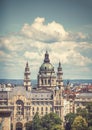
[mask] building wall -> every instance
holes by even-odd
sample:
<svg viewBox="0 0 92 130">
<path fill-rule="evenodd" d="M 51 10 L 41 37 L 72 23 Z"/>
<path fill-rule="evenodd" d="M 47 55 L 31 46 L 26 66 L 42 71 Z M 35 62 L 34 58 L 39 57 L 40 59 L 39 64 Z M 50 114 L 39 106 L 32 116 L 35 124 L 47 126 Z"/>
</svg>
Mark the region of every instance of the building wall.
<svg viewBox="0 0 92 130">
<path fill-rule="evenodd" d="M 7 99 L 8 97 L 8 103 L 7 103 L 9 107 L 12 111 L 11 120 L 12 125 L 13 123 L 13 130 L 16 130 L 16 124 L 21 125 L 21 127 L 24 127 L 27 121 L 32 121 L 32 120 L 36 112 L 38 112 L 40 116 L 45 116 L 43 115 L 47 114 L 51 112 L 54 112 L 58 114 L 60 118 L 64 121 L 64 117 L 70 109 L 69 108 L 70 106 L 68 101 L 63 98 L 62 94 L 63 86 L 62 74 L 63 76 L 61 64 L 59 61 L 58 71 L 56 76 L 53 65 L 50 62 L 49 55 L 47 51 L 46 52 L 44 62 L 41 66 L 39 70 L 38 77 L 38 83 L 37 88 L 33 93 L 33 89 L 31 92 L 30 75 L 30 71 L 29 66 L 27 61 L 24 74 L 24 88 L 22 87 L 14 88 L 11 93 L 10 91 L 9 93 Z M 29 91 L 30 95 L 31 96 L 27 96 L 29 95 L 27 91 Z M 10 95 L 10 98 L 9 96 Z"/>
<path fill-rule="evenodd" d="M 10 130 L 11 124 L 11 122 L 10 117 L 0 117 L 0 121 L 1 125 L 0 127 L 1 129 L 0 130 Z"/>
<path fill-rule="evenodd" d="M 85 93 L 88 95 L 85 97 L 81 97 L 75 98 L 74 102 L 75 112 L 76 114 L 76 111 L 79 107 L 84 108 L 85 108 L 86 104 L 92 102 L 92 97 L 88 98 L 90 97 L 88 97 L 89 93 Z M 92 94 L 91 92 L 90 94 Z"/>
</svg>

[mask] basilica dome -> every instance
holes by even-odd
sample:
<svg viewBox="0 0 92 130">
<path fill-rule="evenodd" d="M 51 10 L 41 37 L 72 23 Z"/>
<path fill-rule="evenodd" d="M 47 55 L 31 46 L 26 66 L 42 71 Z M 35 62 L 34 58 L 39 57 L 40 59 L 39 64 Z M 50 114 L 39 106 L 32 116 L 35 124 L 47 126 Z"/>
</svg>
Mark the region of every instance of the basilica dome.
<svg viewBox="0 0 92 130">
<path fill-rule="evenodd" d="M 47 51 L 46 50 L 44 61 L 45 62 L 41 65 L 40 70 L 41 71 L 52 71 L 50 72 L 54 71 L 54 67 L 53 66 L 50 62 L 49 55 Z"/>
<path fill-rule="evenodd" d="M 43 63 L 40 68 L 40 71 L 54 71 L 54 68 L 52 64 L 50 63 Z"/>
</svg>

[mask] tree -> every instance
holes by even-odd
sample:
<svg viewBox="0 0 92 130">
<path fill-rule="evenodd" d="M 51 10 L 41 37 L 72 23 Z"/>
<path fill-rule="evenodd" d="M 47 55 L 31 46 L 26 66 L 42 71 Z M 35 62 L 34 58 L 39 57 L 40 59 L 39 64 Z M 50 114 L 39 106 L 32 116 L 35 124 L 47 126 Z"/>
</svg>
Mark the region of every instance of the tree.
<svg viewBox="0 0 92 130">
<path fill-rule="evenodd" d="M 77 116 L 74 120 L 72 127 L 72 130 L 87 130 L 88 127 L 86 126 L 88 126 L 86 121 L 85 118 L 84 118 L 81 116 Z"/>
<path fill-rule="evenodd" d="M 82 108 L 80 106 L 77 110 L 77 116 L 79 116 L 79 115 L 83 117 L 87 120 L 87 117 L 88 113 L 86 108 Z"/>
<path fill-rule="evenodd" d="M 71 126 L 70 122 L 67 121 L 65 125 L 65 130 L 71 130 Z"/>
<path fill-rule="evenodd" d="M 62 130 L 61 126 L 62 122 L 60 118 L 59 118 L 57 114 L 53 113 L 51 113 L 47 114 L 41 118 L 39 117 L 38 113 L 36 113 L 31 124 L 31 127 L 29 122 L 28 124 L 27 122 L 27 127 L 28 129 L 27 130 Z M 29 128 L 28 126 L 30 126 L 30 129 Z"/>
<path fill-rule="evenodd" d="M 72 125 L 74 120 L 76 116 L 76 114 L 74 113 L 68 113 L 65 117 L 65 121 L 70 123 Z"/>
<path fill-rule="evenodd" d="M 32 124 L 32 130 L 42 130 L 41 124 L 41 120 L 38 113 L 36 113 L 33 119 Z"/>
<path fill-rule="evenodd" d="M 92 126 L 90 126 L 89 125 L 88 130 L 92 130 Z"/>
<path fill-rule="evenodd" d="M 30 121 L 25 124 L 26 130 L 31 130 L 32 128 L 32 122 Z"/>
<path fill-rule="evenodd" d="M 51 130 L 62 130 L 61 127 L 61 125 L 57 124 L 59 125 L 56 124 L 54 125 L 53 125 Z"/>
<path fill-rule="evenodd" d="M 88 103 L 86 107 L 87 111 L 87 120 L 89 128 L 91 125 L 92 127 L 92 102 L 90 103 Z"/>
<path fill-rule="evenodd" d="M 53 113 L 49 113 L 51 114 L 48 114 L 43 117 L 42 118 L 42 122 L 41 123 L 44 130 L 61 130 L 61 126 L 62 122 L 60 118 L 59 118 L 57 114 Z"/>
</svg>

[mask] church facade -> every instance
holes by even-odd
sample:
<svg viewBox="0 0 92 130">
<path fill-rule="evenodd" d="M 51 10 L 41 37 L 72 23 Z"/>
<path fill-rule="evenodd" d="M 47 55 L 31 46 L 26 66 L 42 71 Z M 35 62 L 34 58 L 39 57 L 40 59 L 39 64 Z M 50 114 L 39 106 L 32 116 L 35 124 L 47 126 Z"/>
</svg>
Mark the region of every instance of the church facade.
<svg viewBox="0 0 92 130">
<path fill-rule="evenodd" d="M 53 112 L 57 113 L 60 118 L 64 121 L 64 116 L 68 113 L 72 111 L 72 109 L 70 109 L 70 101 L 67 100 L 63 95 L 63 91 L 64 89 L 62 75 L 63 77 L 62 67 L 60 62 L 59 62 L 57 70 L 57 72 L 55 72 L 54 67 L 50 62 L 50 60 L 48 52 L 46 50 L 43 63 L 39 69 L 38 75 L 37 78 L 37 86 L 34 90 L 32 87 L 32 85 L 30 79 L 30 69 L 27 61 L 24 74 L 24 84 L 23 86 L 9 87 L 8 86 L 5 88 L 1 87 L 0 94 L 0 112 L 1 122 L 3 130 L 6 130 L 4 123 L 5 123 L 3 116 L 4 113 L 5 115 L 5 116 L 8 120 L 8 121 L 11 126 L 12 130 L 26 130 L 26 123 L 32 120 L 36 112 L 38 112 L 40 116 L 43 116 L 48 113 Z M 11 112 L 8 114 L 7 111 Z M 10 126 L 9 125 L 9 130 L 10 130 Z M 6 116 L 9 115 L 10 114 L 10 116 Z"/>
</svg>

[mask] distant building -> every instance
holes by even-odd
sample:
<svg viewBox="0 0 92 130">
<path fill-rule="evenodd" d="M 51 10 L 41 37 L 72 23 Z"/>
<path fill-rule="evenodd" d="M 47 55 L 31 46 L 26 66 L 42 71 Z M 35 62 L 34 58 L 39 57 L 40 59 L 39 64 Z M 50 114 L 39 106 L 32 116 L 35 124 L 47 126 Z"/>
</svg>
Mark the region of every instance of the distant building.
<svg viewBox="0 0 92 130">
<path fill-rule="evenodd" d="M 82 107 L 80 108 L 85 108 L 86 104 L 90 102 L 92 102 L 92 93 L 89 93 L 85 92 L 87 93 L 81 93 L 77 95 L 76 96 L 75 101 L 74 99 L 75 112 L 76 113 L 77 108 Z"/>
<path fill-rule="evenodd" d="M 68 90 L 66 91 L 63 85 L 63 81 L 62 76 L 63 76 L 62 67 L 60 61 L 57 70 L 57 72 L 55 72 L 54 67 L 50 62 L 49 55 L 47 51 L 46 51 L 43 64 L 41 66 L 39 69 L 38 75 L 37 78 L 37 85 L 35 89 L 32 89 L 32 87 L 30 77 L 30 69 L 27 61 L 24 74 L 24 86 L 19 86 L 13 87 L 10 85 L 7 86 L 3 85 L 0 86 L 0 121 L 2 125 L 7 114 L 8 114 L 8 117 L 7 118 L 9 123 L 8 124 L 8 128 L 12 127 L 11 128 L 11 130 L 26 130 L 26 124 L 28 121 L 32 121 L 33 118 L 36 112 L 38 112 L 40 116 L 42 116 L 51 112 L 53 112 L 57 113 L 60 118 L 64 121 L 64 117 L 67 113 L 72 112 L 76 112 L 76 109 L 80 103 L 80 100 L 79 100 L 73 96 L 70 97 L 71 93 L 70 92 L 72 91 Z M 68 85 L 67 89 L 70 89 Z M 3 130 L 6 130 L 6 128 L 3 128 Z"/>
</svg>

